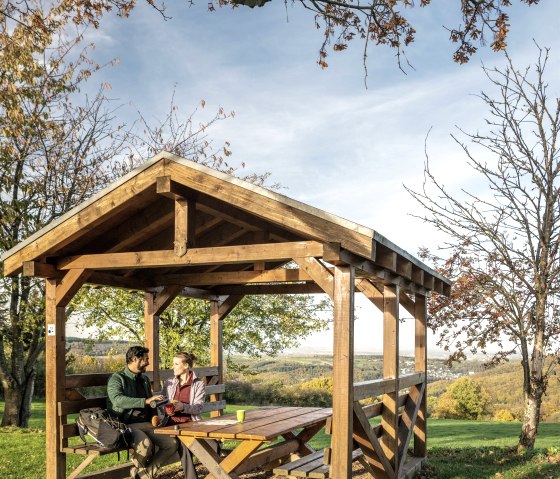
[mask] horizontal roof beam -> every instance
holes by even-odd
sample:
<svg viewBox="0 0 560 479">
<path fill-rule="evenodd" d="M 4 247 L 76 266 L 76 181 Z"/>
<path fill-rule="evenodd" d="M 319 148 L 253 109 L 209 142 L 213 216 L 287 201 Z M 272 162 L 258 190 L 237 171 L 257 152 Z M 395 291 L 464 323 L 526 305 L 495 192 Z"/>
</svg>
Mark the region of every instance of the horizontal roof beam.
<svg viewBox="0 0 560 479">
<path fill-rule="evenodd" d="M 278 261 L 289 260 L 294 257 L 322 257 L 324 250 L 323 244 L 315 241 L 292 242 L 248 245 L 240 245 L 189 249 L 183 257 L 176 256 L 172 250 L 100 254 L 87 254 L 58 259 L 57 268 L 61 270 L 80 269 L 104 270 L 119 269 L 134 269 L 172 267 L 181 267 L 195 265 L 231 264 L 250 263 L 258 261 Z"/>
<path fill-rule="evenodd" d="M 275 283 L 298 282 L 313 282 L 313 279 L 304 271 L 300 269 L 276 269 L 274 270 L 252 271 L 224 272 L 210 272 L 196 273 L 159 275 L 154 277 L 154 282 L 161 285 L 172 284 L 181 284 L 187 286 L 216 285 L 226 285 L 256 283 Z"/>
</svg>

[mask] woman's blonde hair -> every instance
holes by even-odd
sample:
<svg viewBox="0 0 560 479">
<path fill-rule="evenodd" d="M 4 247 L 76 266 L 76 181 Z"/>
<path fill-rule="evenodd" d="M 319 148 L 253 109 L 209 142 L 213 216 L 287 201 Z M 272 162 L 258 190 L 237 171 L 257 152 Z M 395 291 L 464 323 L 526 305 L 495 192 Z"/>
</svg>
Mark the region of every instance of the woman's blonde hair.
<svg viewBox="0 0 560 479">
<path fill-rule="evenodd" d="M 193 367 L 193 363 L 197 358 L 194 354 L 185 352 L 177 352 L 173 357 L 181 359 L 183 363 L 185 363 L 191 368 Z"/>
</svg>

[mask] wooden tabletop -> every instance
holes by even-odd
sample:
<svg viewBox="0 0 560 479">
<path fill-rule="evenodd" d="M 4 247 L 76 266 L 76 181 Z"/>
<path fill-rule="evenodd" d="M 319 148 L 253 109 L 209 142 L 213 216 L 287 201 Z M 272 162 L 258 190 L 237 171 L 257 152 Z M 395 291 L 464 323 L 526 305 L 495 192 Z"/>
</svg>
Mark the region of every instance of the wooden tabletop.
<svg viewBox="0 0 560 479">
<path fill-rule="evenodd" d="M 246 411 L 244 423 L 237 423 L 235 414 L 206 419 L 196 422 L 191 422 L 174 426 L 169 426 L 155 429 L 156 433 L 178 436 L 187 436 L 203 438 L 228 439 L 270 441 L 295 429 L 307 427 L 320 422 L 325 422 L 328 417 L 332 415 L 332 408 L 299 407 L 262 407 Z"/>
</svg>

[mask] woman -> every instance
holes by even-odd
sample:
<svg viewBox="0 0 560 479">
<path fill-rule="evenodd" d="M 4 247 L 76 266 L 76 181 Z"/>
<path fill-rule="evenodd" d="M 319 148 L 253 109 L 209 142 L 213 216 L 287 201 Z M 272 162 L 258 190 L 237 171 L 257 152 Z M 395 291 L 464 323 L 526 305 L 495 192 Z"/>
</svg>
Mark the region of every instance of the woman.
<svg viewBox="0 0 560 479">
<path fill-rule="evenodd" d="M 167 380 L 163 391 L 170 403 L 165 407 L 168 418 L 167 425 L 179 424 L 191 421 L 198 421 L 201 419 L 200 414 L 203 408 L 205 396 L 205 386 L 203 381 L 198 378 L 192 369 L 193 361 L 197 359 L 193 354 L 184 352 L 177 352 L 173 359 L 173 367 L 174 377 Z M 179 453 L 181 458 L 181 462 L 186 479 L 197 479 L 191 453 L 185 445 L 179 441 Z"/>
</svg>

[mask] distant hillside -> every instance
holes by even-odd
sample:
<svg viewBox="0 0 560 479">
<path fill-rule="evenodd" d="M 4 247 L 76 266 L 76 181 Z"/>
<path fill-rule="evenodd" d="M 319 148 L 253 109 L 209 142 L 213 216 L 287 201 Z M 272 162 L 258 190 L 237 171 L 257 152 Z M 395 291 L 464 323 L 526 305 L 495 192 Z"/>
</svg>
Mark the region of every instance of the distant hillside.
<svg viewBox="0 0 560 479">
<path fill-rule="evenodd" d="M 68 351 L 77 356 L 81 356 L 85 355 L 92 356 L 104 356 L 122 354 L 126 354 L 127 349 L 133 344 L 127 341 L 114 340 L 98 341 L 93 341 L 87 338 L 68 337 L 66 340 Z"/>
<path fill-rule="evenodd" d="M 259 382 L 279 382 L 287 385 L 291 385 L 311 380 L 317 378 L 332 378 L 332 355 L 291 355 L 277 358 L 265 358 L 258 360 L 241 356 L 233 356 L 233 363 L 246 368 L 254 374 L 253 379 Z M 478 361 L 469 361 L 456 365 L 452 368 L 446 367 L 444 359 L 428 359 L 428 381 L 434 381 L 444 379 L 453 379 L 482 370 L 482 363 Z M 354 355 L 354 382 L 382 378 L 383 359 L 381 355 Z M 401 374 L 413 373 L 414 367 L 414 359 L 410 357 L 401 357 L 400 366 Z"/>
<path fill-rule="evenodd" d="M 522 387 L 523 377 L 522 368 L 519 362 L 515 361 L 503 364 L 492 369 L 481 371 L 471 375 L 471 378 L 483 386 L 491 398 L 492 407 L 493 411 L 500 409 L 509 409 L 516 418 L 521 419 L 523 414 L 523 400 Z M 548 392 L 543 401 L 542 416 L 543 421 L 554 422 L 560 422 L 560 382 L 557 376 L 552 376 L 548 386 Z M 430 383 L 428 387 L 428 397 L 439 397 L 449 386 L 453 381 L 447 380 Z"/>
</svg>

